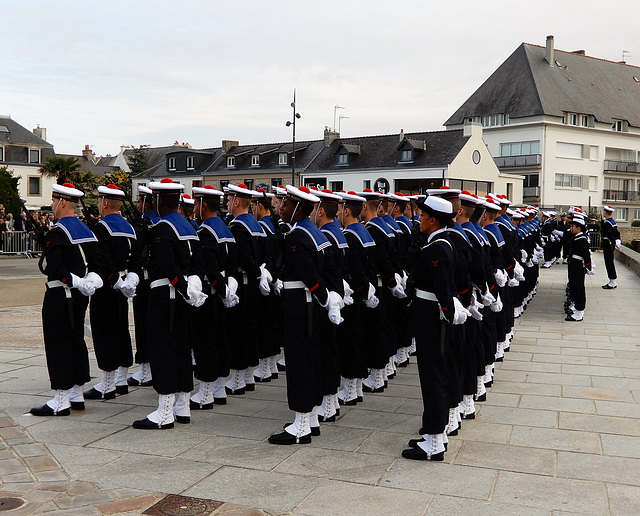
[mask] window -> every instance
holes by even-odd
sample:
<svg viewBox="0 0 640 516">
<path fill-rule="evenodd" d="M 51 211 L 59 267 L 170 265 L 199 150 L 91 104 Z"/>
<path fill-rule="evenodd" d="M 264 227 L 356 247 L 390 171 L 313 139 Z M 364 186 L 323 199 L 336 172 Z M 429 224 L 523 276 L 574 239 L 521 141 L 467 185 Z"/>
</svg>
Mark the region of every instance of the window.
<svg viewBox="0 0 640 516">
<path fill-rule="evenodd" d="M 628 208 L 618 208 L 620 207 L 616 208 L 616 219 L 619 221 L 627 221 L 628 219 Z"/>
<path fill-rule="evenodd" d="M 577 126 L 578 124 L 578 115 L 574 113 L 569 113 L 568 118 L 568 123 L 571 125 Z"/>
<path fill-rule="evenodd" d="M 563 188 L 582 188 L 582 175 L 572 174 L 555 174 L 555 186 Z"/>
<path fill-rule="evenodd" d="M 481 122 L 484 127 L 490 127 L 506 125 L 510 124 L 510 118 L 508 112 L 507 114 L 501 113 L 503 114 L 494 114 L 486 116 L 479 117 L 475 117 L 469 120 L 476 122 Z"/>
<path fill-rule="evenodd" d="M 621 132 L 627 132 L 628 130 L 628 123 L 624 120 L 615 120 L 612 126 L 612 130 L 614 131 Z"/>
<path fill-rule="evenodd" d="M 580 125 L 584 127 L 589 127 L 589 117 L 586 115 L 581 115 L 580 118 Z"/>
<path fill-rule="evenodd" d="M 234 168 L 235 168 L 235 156 L 230 156 L 228 157 L 227 158 L 227 168 L 231 169 Z"/>
<path fill-rule="evenodd" d="M 581 159 L 585 156 L 583 155 L 584 149 L 582 144 L 569 143 L 563 142 L 556 142 L 556 157 L 562 158 L 577 159 Z"/>
<path fill-rule="evenodd" d="M 530 141 L 506 143 L 500 144 L 500 156 L 505 157 L 527 155 L 533 155 L 540 154 L 540 140 L 535 141 Z"/>
<path fill-rule="evenodd" d="M 523 187 L 535 187 L 539 186 L 539 174 L 529 174 L 524 176 Z"/>
<path fill-rule="evenodd" d="M 258 155 L 252 155 L 251 158 L 251 166 L 254 167 L 259 167 L 260 163 L 260 156 Z"/>
<path fill-rule="evenodd" d="M 271 182 L 272 189 L 278 186 L 281 186 L 282 184 L 282 178 L 273 178 L 272 177 Z"/>
<path fill-rule="evenodd" d="M 192 180 L 192 188 L 195 187 L 202 187 L 203 185 L 203 180 Z"/>
<path fill-rule="evenodd" d="M 194 156 L 187 156 L 186 161 L 186 166 L 187 170 L 193 170 L 194 168 Z"/>
<path fill-rule="evenodd" d="M 40 161 L 40 151 L 36 149 L 35 150 L 31 149 L 29 153 L 29 162 L 32 163 L 39 163 Z"/>
<path fill-rule="evenodd" d="M 343 185 L 343 181 L 331 181 L 330 184 L 330 188 L 332 192 L 336 192 L 340 191 L 344 189 Z"/>
<path fill-rule="evenodd" d="M 589 176 L 589 190 L 592 191 L 597 191 L 597 176 Z"/>
<path fill-rule="evenodd" d="M 640 209 L 635 209 L 634 212 L 634 220 L 640 220 Z"/>
<path fill-rule="evenodd" d="M 254 181 L 253 179 L 245 179 L 243 182 L 250 190 L 253 189 Z"/>
<path fill-rule="evenodd" d="M 279 153 L 278 159 L 278 163 L 280 166 L 287 165 L 288 161 L 287 156 L 288 158 L 287 153 Z"/>
<path fill-rule="evenodd" d="M 3 153 L 4 149 L 3 147 L 0 147 L 0 162 L 3 161 L 4 161 L 4 157 Z"/>
<path fill-rule="evenodd" d="M 339 166 L 345 166 L 349 164 L 349 157 L 348 153 L 344 152 L 344 153 L 337 154 L 337 160 L 336 164 Z"/>
<path fill-rule="evenodd" d="M 411 149 L 405 149 L 400 151 L 400 157 L 399 161 L 401 162 L 408 163 L 413 161 L 413 150 Z"/>
<path fill-rule="evenodd" d="M 168 166 L 169 170 L 176 170 L 176 158 L 174 157 L 169 157 L 168 160 Z"/>
<path fill-rule="evenodd" d="M 41 196 L 41 177 L 34 177 L 32 176 L 28 178 L 28 195 L 33 196 Z"/>
<path fill-rule="evenodd" d="M 371 188 L 371 180 L 363 180 L 363 189 Z"/>
</svg>

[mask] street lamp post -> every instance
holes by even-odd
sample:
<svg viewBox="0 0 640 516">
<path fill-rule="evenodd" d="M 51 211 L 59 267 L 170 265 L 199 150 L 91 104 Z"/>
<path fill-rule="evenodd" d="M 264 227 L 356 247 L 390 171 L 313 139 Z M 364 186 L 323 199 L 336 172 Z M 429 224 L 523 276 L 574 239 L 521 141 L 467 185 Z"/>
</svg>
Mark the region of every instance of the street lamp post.
<svg viewBox="0 0 640 516">
<path fill-rule="evenodd" d="M 292 121 L 286 121 L 286 127 L 293 126 L 292 153 L 292 170 L 291 185 L 295 187 L 295 131 L 296 119 L 302 118 L 300 114 L 296 112 L 296 91 L 294 88 L 294 93 L 293 102 L 290 104 L 293 110 L 293 114 Z"/>
</svg>

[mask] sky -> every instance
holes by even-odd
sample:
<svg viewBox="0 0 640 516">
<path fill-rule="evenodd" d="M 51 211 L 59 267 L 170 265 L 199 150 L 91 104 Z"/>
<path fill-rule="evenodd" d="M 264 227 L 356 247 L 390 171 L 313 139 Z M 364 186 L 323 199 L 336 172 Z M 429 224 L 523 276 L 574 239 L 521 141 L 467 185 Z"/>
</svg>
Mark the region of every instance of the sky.
<svg viewBox="0 0 640 516">
<path fill-rule="evenodd" d="M 322 139 L 324 127 L 339 127 L 343 137 L 443 130 L 443 123 L 522 42 L 545 46 L 546 35 L 555 35 L 555 49 L 570 51 L 584 49 L 589 56 L 621 61 L 624 49 L 627 64 L 640 66 L 639 0 L 540 0 L 527 2 L 508 0 L 406 1 L 358 0 L 238 0 L 234 2 L 211 0 L 111 0 L 107 1 L 67 0 L 0 0 L 2 39 L 0 54 L 0 111 L 28 129 L 46 127 L 48 140 L 58 153 L 80 154 L 86 144 L 99 156 L 118 154 L 121 145 L 169 146 L 175 141 L 188 143 L 194 148 L 219 147 L 224 138 L 246 144 L 292 141 L 292 129 L 284 124 L 293 118 L 292 99 L 296 89 L 296 141 Z"/>
</svg>

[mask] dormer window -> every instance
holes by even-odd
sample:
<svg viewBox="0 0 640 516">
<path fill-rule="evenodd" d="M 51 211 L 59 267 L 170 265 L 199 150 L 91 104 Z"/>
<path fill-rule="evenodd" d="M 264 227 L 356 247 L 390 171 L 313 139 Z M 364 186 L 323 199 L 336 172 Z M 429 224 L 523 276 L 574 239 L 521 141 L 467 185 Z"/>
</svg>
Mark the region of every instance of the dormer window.
<svg viewBox="0 0 640 516">
<path fill-rule="evenodd" d="M 176 158 L 174 157 L 169 157 L 168 160 L 168 169 L 171 171 L 176 170 Z"/>
<path fill-rule="evenodd" d="M 186 166 L 187 170 L 194 170 L 194 156 L 187 156 L 186 161 Z"/>
<path fill-rule="evenodd" d="M 336 162 L 337 166 L 345 166 L 349 164 L 349 154 L 346 152 L 341 153 L 337 154 L 337 160 Z"/>
<path fill-rule="evenodd" d="M 30 151 L 29 158 L 29 162 L 32 163 L 39 163 L 40 161 L 40 151 L 37 149 L 31 149 Z"/>
<path fill-rule="evenodd" d="M 413 149 L 404 149 L 400 151 L 400 156 L 399 161 L 402 162 L 412 162 L 413 160 Z"/>
<path fill-rule="evenodd" d="M 278 158 L 278 163 L 280 166 L 284 166 L 288 164 L 288 158 L 287 153 L 279 153 Z"/>
<path fill-rule="evenodd" d="M 627 132 L 628 130 L 628 122 L 625 120 L 614 120 L 614 122 L 612 126 L 612 130 L 618 132 Z"/>
<path fill-rule="evenodd" d="M 228 169 L 232 169 L 235 168 L 235 156 L 228 156 L 227 159 L 227 167 Z"/>
<path fill-rule="evenodd" d="M 254 167 L 259 167 L 260 165 L 260 156 L 258 155 L 252 155 L 251 158 L 251 166 Z"/>
</svg>

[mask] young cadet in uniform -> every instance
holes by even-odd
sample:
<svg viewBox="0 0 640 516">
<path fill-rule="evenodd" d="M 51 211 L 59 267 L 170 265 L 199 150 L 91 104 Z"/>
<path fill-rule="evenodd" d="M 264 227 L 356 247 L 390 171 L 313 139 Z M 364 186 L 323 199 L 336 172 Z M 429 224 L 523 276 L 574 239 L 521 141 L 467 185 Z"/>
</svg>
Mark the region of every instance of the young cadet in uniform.
<svg viewBox="0 0 640 516">
<path fill-rule="evenodd" d="M 419 202 L 418 207 L 421 211 L 420 230 L 428 235 L 427 244 L 423 247 L 411 272 L 409 283 L 413 288 L 410 312 L 410 327 L 416 341 L 416 350 L 423 403 L 421 438 L 409 441 L 410 448 L 403 451 L 402 456 L 409 459 L 440 461 L 444 459 L 446 431 L 449 419 L 449 409 L 447 401 L 447 366 L 444 352 L 447 324 L 462 324 L 466 318 L 466 311 L 455 294 L 454 269 L 454 251 L 450 242 L 443 234 L 452 221 L 454 214 L 451 202 L 436 196 L 428 196 L 424 203 Z"/>
<path fill-rule="evenodd" d="M 97 238 L 74 214 L 78 201 L 84 194 L 69 183 L 52 185 L 52 212 L 58 221 L 52 229 L 46 233 L 46 242 L 39 264 L 40 271 L 48 277 L 42 311 L 44 345 L 51 387 L 55 392 L 54 398 L 41 407 L 32 408 L 30 413 L 37 416 L 65 416 L 70 414 L 70 408 L 83 410 L 82 385 L 90 380 L 88 354 L 84 337 L 84 319 L 90 296 L 103 284 Z"/>
<path fill-rule="evenodd" d="M 127 374 L 128 368 L 133 364 L 133 356 L 129 326 L 128 311 L 129 307 L 128 298 L 134 297 L 140 279 L 136 272 L 140 258 L 135 251 L 136 243 L 136 235 L 134 229 L 119 213 L 126 193 L 113 184 L 98 187 L 98 211 L 102 219 L 92 228 L 99 242 L 100 252 L 104 262 L 105 285 L 92 296 L 89 309 L 93 343 L 98 366 L 102 372 L 101 381 L 83 394 L 85 399 L 114 399 L 117 394 L 128 394 Z"/>
<path fill-rule="evenodd" d="M 365 198 L 352 191 L 338 194 L 344 199 L 344 204 L 338 214 L 338 220 L 343 227 L 348 246 L 344 262 L 344 278 L 352 291 L 353 305 L 345 305 L 342 313 L 345 320 L 338 328 L 338 337 L 340 357 L 340 373 L 344 380 L 343 387 L 338 393 L 339 404 L 353 405 L 362 400 L 362 380 L 368 376 L 366 361 L 366 347 L 368 343 L 363 334 L 362 327 L 371 324 L 375 324 L 375 318 L 369 319 L 367 312 L 374 313 L 379 301 L 375 294 L 376 290 L 371 281 L 377 281 L 371 250 L 376 245 L 370 234 L 359 221 Z"/>
<path fill-rule="evenodd" d="M 238 295 L 242 302 L 241 305 L 228 310 L 228 326 L 243 330 L 233 332 L 230 348 L 230 363 L 231 377 L 226 384 L 226 394 L 241 395 L 247 390 L 255 390 L 254 370 L 258 364 L 258 296 L 269 296 L 272 277 L 266 266 L 265 260 L 266 234 L 254 216 L 249 212 L 252 196 L 256 193 L 243 184 L 238 185 L 228 185 L 227 195 L 229 210 L 233 217 L 228 226 L 236 241 L 236 268 L 228 271 L 239 282 Z"/>
<path fill-rule="evenodd" d="M 140 225 L 134 228 L 136 232 L 137 247 L 136 251 L 139 255 L 139 270 L 133 270 L 138 276 L 140 281 L 136 289 L 136 295 L 133 299 L 133 306 L 136 344 L 135 363 L 139 364 L 139 369 L 126 382 L 131 386 L 152 386 L 152 377 L 148 353 L 147 314 L 149 287 L 150 283 L 149 277 L 150 237 L 150 227 L 160 220 L 153 207 L 153 197 L 152 192 L 148 187 L 140 185 L 138 189 L 139 196 L 138 203 L 138 211 L 141 215 Z"/>
<path fill-rule="evenodd" d="M 203 187 L 193 187 L 192 191 L 195 203 L 195 215 L 201 222 L 198 232 L 203 273 L 203 292 L 209 296 L 202 307 L 192 309 L 191 316 L 193 337 L 191 341 L 195 362 L 194 375 L 200 382 L 198 392 L 191 396 L 190 409 L 212 409 L 214 404 L 226 404 L 225 382 L 229 374 L 228 337 L 225 310 L 238 304 L 239 299 L 236 294 L 238 283 L 234 277 L 225 273 L 235 260 L 235 240 L 229 229 L 218 215 L 220 204 L 224 194 L 208 184 Z"/>
<path fill-rule="evenodd" d="M 180 198 L 179 211 L 185 218 L 193 227 L 197 231 L 199 227 L 197 222 L 194 219 L 194 215 L 195 201 L 190 195 L 186 194 L 182 194 Z"/>
<path fill-rule="evenodd" d="M 353 291 L 344 278 L 344 261 L 348 245 L 347 241 L 336 218 L 339 207 L 343 202 L 342 197 L 332 193 L 329 189 L 319 191 L 313 190 L 313 195 L 319 197 L 320 202 L 315 205 L 310 218 L 332 245 L 324 251 L 325 262 L 323 276 L 328 289 L 337 293 L 342 297 L 345 305 L 353 305 Z M 339 406 L 337 396 L 340 385 L 340 357 L 336 326 L 326 317 L 323 321 L 320 360 L 320 374 L 319 378 L 323 401 L 318 410 L 318 415 L 321 422 L 333 422 Z"/>
<path fill-rule="evenodd" d="M 572 313 L 566 317 L 565 321 L 577 322 L 582 321 L 584 317 L 584 312 L 586 305 L 585 278 L 585 274 L 592 275 L 596 273 L 592 270 L 591 256 L 588 239 L 585 233 L 586 229 L 586 225 L 584 217 L 575 212 L 570 223 L 571 230 L 574 236 L 571 246 L 568 264 L 568 273 L 569 293 L 572 304 L 570 308 Z"/>
<path fill-rule="evenodd" d="M 613 289 L 617 288 L 617 274 L 615 266 L 614 253 L 614 249 L 621 249 L 621 237 L 616 222 L 613 218 L 614 209 L 610 206 L 603 206 L 604 217 L 601 226 L 602 246 L 605 265 L 609 282 L 601 287 L 604 289 Z"/>
<path fill-rule="evenodd" d="M 159 395 L 158 408 L 144 419 L 135 421 L 133 427 L 139 429 L 164 429 L 173 428 L 175 422 L 190 423 L 189 396 L 193 386 L 191 347 L 188 339 L 187 306 L 201 307 L 207 298 L 203 291 L 197 259 L 199 250 L 198 236 L 194 229 L 178 211 L 179 197 L 184 186 L 167 178 L 159 182 L 152 182 L 148 185 L 155 197 L 155 203 L 161 220 L 151 228 L 150 285 L 148 317 L 149 352 L 154 388 Z"/>
<path fill-rule="evenodd" d="M 283 343 L 287 360 L 287 396 L 289 408 L 295 412 L 294 423 L 284 426 L 284 431 L 269 437 L 269 443 L 284 445 L 310 443 L 312 434 L 319 435 L 319 423 L 317 417 L 317 407 L 323 402 L 318 377 L 319 372 L 318 363 L 322 336 L 319 331 L 321 322 L 326 317 L 323 308 L 327 310 L 330 321 L 335 324 L 342 322 L 340 311 L 342 299 L 338 293 L 329 291 L 322 276 L 324 265 L 324 250 L 332 245 L 309 218 L 314 204 L 320 200 L 304 186 L 297 188 L 287 184 L 287 196 L 280 207 L 280 215 L 283 220 L 294 225 L 285 242 L 284 264 L 282 268 L 284 321 Z"/>
<path fill-rule="evenodd" d="M 277 243 L 275 249 L 274 262 L 275 264 L 273 288 L 276 295 L 272 306 L 273 310 L 273 324 L 275 334 L 282 335 L 283 331 L 282 322 L 282 299 L 280 295 L 281 286 L 282 282 L 279 278 L 283 261 L 285 236 L 291 229 L 291 225 L 279 218 L 276 232 L 278 236 Z M 276 186 L 273 188 L 275 197 L 273 198 L 274 214 L 279 217 L 280 209 L 283 200 L 287 194 L 286 188 Z M 277 379 L 279 371 L 284 371 L 286 368 L 284 353 L 280 358 L 276 357 L 270 361 L 271 370 L 273 379 Z"/>
<path fill-rule="evenodd" d="M 394 297 L 401 299 L 407 297 L 397 275 L 398 270 L 394 261 L 395 233 L 379 215 L 379 211 L 382 200 L 381 193 L 366 189 L 358 195 L 367 199 L 363 206 L 361 218 L 376 244 L 373 248 L 373 262 L 376 272 L 376 276 L 370 279 L 377 284 L 376 295 L 380 301 L 379 306 L 374 310 L 375 324 L 366 324 L 365 329 L 366 348 L 368 348 L 367 365 L 370 369 L 370 374 L 363 382 L 363 392 L 382 392 L 385 387 L 386 369 L 390 359 L 390 342 L 394 342 L 395 330 L 392 322 L 391 311 Z"/>
</svg>

